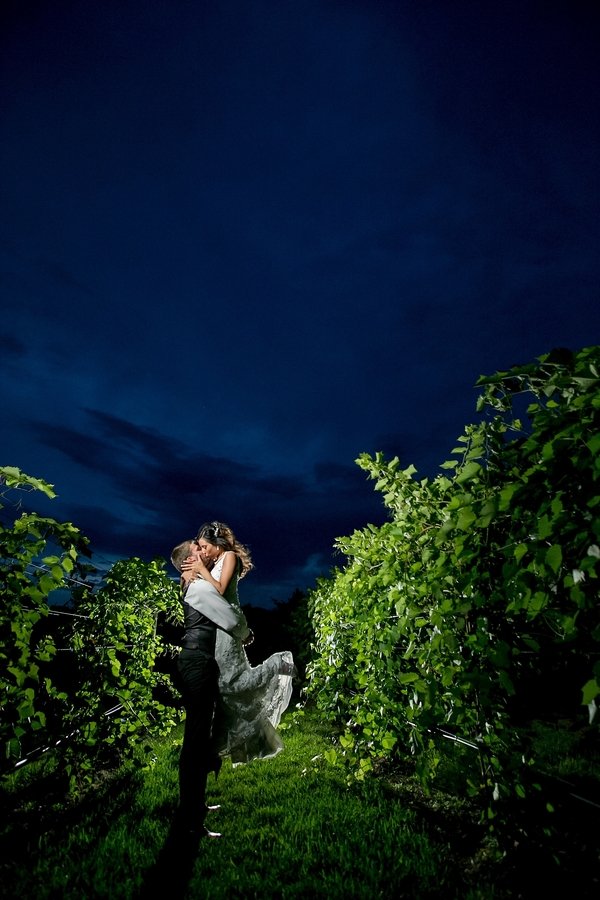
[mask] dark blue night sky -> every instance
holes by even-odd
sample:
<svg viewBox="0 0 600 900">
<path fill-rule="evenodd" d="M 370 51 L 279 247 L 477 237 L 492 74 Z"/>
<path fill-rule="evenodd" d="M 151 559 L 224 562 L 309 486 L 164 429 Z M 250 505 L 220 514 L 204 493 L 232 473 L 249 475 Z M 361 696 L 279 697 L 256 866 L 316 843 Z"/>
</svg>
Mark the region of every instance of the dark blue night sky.
<svg viewBox="0 0 600 900">
<path fill-rule="evenodd" d="M 170 548 L 212 517 L 225 520 L 252 550 L 257 568 L 242 586 L 242 601 L 266 605 L 312 585 L 332 564 L 333 539 L 386 516 L 382 503 L 353 461 L 360 453 L 380 450 L 432 476 L 475 414 L 477 376 L 531 360 L 558 345 L 575 349 L 600 342 L 599 14 L 582 2 L 405 2 L 292 0 L 6 0 L 2 6 L 0 133 L 3 463 L 53 482 L 60 497 L 40 510 L 76 524 L 89 536 L 101 567 L 118 557 L 168 555 Z"/>
</svg>

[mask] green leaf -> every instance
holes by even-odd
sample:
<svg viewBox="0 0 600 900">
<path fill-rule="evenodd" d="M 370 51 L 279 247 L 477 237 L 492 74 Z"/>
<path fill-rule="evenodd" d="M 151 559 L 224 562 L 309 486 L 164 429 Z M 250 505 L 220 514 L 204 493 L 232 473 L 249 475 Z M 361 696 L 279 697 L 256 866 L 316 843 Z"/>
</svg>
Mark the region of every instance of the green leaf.
<svg viewBox="0 0 600 900">
<path fill-rule="evenodd" d="M 593 702 L 597 698 L 600 693 L 600 687 L 595 679 L 591 679 L 582 687 L 582 704 L 587 706 Z"/>
<path fill-rule="evenodd" d="M 509 483 L 502 488 L 500 492 L 499 505 L 499 510 L 504 511 L 508 510 L 510 506 L 512 498 L 517 490 L 518 486 L 516 483 Z"/>
<path fill-rule="evenodd" d="M 554 441 L 550 441 L 543 445 L 542 452 L 542 460 L 547 461 L 554 456 Z"/>
<path fill-rule="evenodd" d="M 545 561 L 556 574 L 560 570 L 562 562 L 562 550 L 561 546 L 557 544 L 553 544 L 546 552 L 545 557 Z"/>
<path fill-rule="evenodd" d="M 549 537 L 552 533 L 552 524 L 548 516 L 545 514 L 541 516 L 538 522 L 538 537 L 543 540 Z"/>
<path fill-rule="evenodd" d="M 462 484 L 470 480 L 474 479 L 476 475 L 478 475 L 481 470 L 481 465 L 474 461 L 469 461 L 459 473 L 456 478 L 457 484 Z"/>
<path fill-rule="evenodd" d="M 590 451 L 594 456 L 598 454 L 600 450 L 600 433 L 597 433 L 586 442 L 586 445 Z"/>
<path fill-rule="evenodd" d="M 419 675 L 415 672 L 410 672 L 404 673 L 399 674 L 398 679 L 401 684 L 405 684 L 414 682 L 419 680 Z"/>
<path fill-rule="evenodd" d="M 441 464 L 440 468 L 445 469 L 453 469 L 457 467 L 458 465 L 458 461 L 456 460 L 447 460 Z"/>
<path fill-rule="evenodd" d="M 528 551 L 528 545 L 524 543 L 520 543 L 515 547 L 514 552 L 514 556 L 517 562 L 520 562 Z"/>
<path fill-rule="evenodd" d="M 472 507 L 464 507 L 460 512 L 457 521 L 457 527 L 462 531 L 467 531 L 473 523 L 478 519 Z"/>
<path fill-rule="evenodd" d="M 39 584 L 40 588 L 45 595 L 47 595 L 53 591 L 56 587 L 55 581 L 48 575 L 42 575 L 39 580 Z"/>
</svg>

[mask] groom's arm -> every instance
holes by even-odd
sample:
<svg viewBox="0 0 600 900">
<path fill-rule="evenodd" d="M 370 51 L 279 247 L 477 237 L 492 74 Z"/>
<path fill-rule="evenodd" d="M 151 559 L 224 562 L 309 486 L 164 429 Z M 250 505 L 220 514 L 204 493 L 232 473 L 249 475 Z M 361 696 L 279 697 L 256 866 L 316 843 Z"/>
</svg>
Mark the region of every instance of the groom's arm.
<svg viewBox="0 0 600 900">
<path fill-rule="evenodd" d="M 243 642 L 251 633 L 243 613 L 239 608 L 232 605 L 225 600 L 212 584 L 199 577 L 190 583 L 185 594 L 185 601 L 196 610 L 204 615 L 220 628 Z"/>
</svg>

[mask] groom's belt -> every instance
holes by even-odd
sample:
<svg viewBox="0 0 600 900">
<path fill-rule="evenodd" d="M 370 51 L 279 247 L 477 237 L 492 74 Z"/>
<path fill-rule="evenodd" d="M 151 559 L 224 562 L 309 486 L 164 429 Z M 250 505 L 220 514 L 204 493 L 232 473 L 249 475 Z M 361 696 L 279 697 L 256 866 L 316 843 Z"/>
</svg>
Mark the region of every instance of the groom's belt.
<svg viewBox="0 0 600 900">
<path fill-rule="evenodd" d="M 200 639 L 188 639 L 184 638 L 181 643 L 182 649 L 193 650 L 203 650 L 210 655 L 214 655 L 214 643 L 207 634 L 207 639 L 204 640 Z"/>
</svg>

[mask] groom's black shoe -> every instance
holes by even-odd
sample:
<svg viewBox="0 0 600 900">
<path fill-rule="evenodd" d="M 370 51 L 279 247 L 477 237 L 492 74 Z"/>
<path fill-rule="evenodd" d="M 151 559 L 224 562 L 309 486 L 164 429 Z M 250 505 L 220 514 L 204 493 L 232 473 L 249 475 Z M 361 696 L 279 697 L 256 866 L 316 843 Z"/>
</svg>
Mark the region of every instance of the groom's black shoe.
<svg viewBox="0 0 600 900">
<path fill-rule="evenodd" d="M 206 837 L 213 839 L 222 837 L 221 833 L 211 831 L 202 823 L 193 822 L 183 818 L 176 818 L 174 824 L 177 834 L 184 838 L 192 840 L 198 840 Z"/>
</svg>

